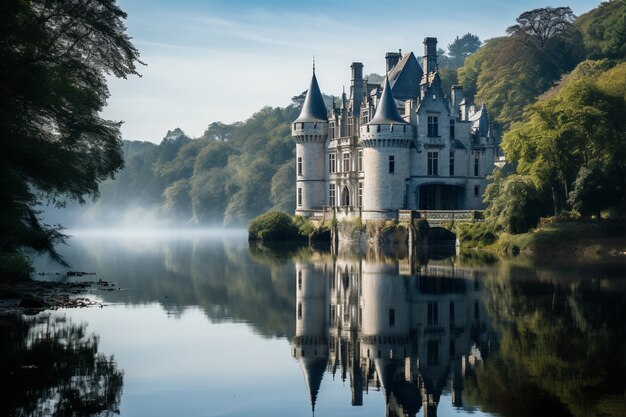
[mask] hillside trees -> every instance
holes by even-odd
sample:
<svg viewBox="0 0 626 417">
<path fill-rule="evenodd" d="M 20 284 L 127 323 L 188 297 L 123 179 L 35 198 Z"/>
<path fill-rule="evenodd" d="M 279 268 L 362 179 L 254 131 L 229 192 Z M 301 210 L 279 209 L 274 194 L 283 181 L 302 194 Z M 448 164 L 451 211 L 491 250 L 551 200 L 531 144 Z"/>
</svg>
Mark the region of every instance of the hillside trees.
<svg viewBox="0 0 626 417">
<path fill-rule="evenodd" d="M 567 207 L 568 200 L 576 207 L 582 209 L 582 214 L 588 214 L 612 207 L 624 212 L 624 204 L 626 169 L 626 123 L 624 116 L 626 109 L 625 91 L 615 87 L 619 85 L 608 80 L 626 78 L 626 64 L 621 64 L 612 70 L 603 73 L 594 79 L 584 78 L 572 81 L 551 98 L 539 102 L 529 107 L 522 122 L 515 123 L 504 137 L 502 147 L 510 161 L 517 164 L 518 173 L 530 176 L 538 188 L 551 190 L 555 213 Z M 607 198 L 599 199 L 596 192 L 590 192 L 589 187 L 603 189 Z M 589 176 L 591 172 L 596 174 L 591 183 Z"/>
<path fill-rule="evenodd" d="M 123 166 L 119 123 L 102 119 L 99 115 L 108 96 L 105 74 L 123 78 L 137 74 L 138 53 L 125 32 L 124 21 L 126 14 L 111 0 L 64 1 L 56 0 L 17 0 L 3 3 L 3 11 L 0 15 L 0 142 L 3 150 L 0 159 L 0 252 L 11 253 L 27 248 L 50 253 L 58 259 L 53 244 L 63 239 L 60 227 L 43 224 L 35 207 L 38 202 L 49 201 L 62 206 L 67 198 L 81 201 L 98 195 L 98 182 L 113 174 Z"/>
<path fill-rule="evenodd" d="M 509 36 L 488 40 L 483 47 L 466 59 L 464 65 L 459 71 L 459 81 L 464 85 L 467 95 L 474 98 L 476 102 L 484 102 L 490 111 L 499 131 L 507 130 L 511 123 L 520 119 L 525 106 L 533 102 L 538 95 L 550 87 L 565 73 L 573 69 L 584 57 L 584 52 L 580 47 L 582 40 L 581 34 L 573 25 L 574 15 L 568 7 L 553 8 L 547 7 L 526 12 L 519 16 L 515 25 L 510 26 L 507 30 Z"/>
</svg>

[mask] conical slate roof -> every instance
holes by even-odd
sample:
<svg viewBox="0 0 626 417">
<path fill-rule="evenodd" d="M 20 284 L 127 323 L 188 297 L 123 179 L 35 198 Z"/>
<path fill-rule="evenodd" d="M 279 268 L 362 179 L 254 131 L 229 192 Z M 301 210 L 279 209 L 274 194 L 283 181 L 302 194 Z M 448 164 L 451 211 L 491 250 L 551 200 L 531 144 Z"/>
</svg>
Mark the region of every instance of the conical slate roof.
<svg viewBox="0 0 626 417">
<path fill-rule="evenodd" d="M 394 100 L 388 78 L 386 76 L 383 91 L 374 116 L 368 124 L 383 124 L 406 123 L 399 113 Z"/>
<path fill-rule="evenodd" d="M 300 115 L 294 122 L 327 122 L 328 120 L 327 109 L 325 104 L 314 72 L 313 73 L 311 81 Z"/>
<path fill-rule="evenodd" d="M 314 412 L 317 397 L 325 370 L 327 361 L 326 358 L 301 358 L 299 362 L 304 375 L 311 402 L 312 411 Z"/>
</svg>

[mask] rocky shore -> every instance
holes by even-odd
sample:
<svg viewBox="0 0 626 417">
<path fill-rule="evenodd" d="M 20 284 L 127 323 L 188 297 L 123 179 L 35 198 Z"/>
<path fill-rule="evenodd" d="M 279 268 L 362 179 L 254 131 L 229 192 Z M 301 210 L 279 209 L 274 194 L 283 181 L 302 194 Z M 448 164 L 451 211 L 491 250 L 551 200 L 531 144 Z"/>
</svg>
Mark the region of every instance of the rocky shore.
<svg viewBox="0 0 626 417">
<path fill-rule="evenodd" d="M 114 291 L 119 289 L 113 284 L 102 280 L 86 282 L 56 282 L 32 280 L 0 283 L 0 314 L 9 314 L 13 313 L 26 314 L 34 314 L 46 310 L 55 310 L 61 308 L 103 307 L 102 303 L 98 300 L 87 297 L 85 295 L 105 291 Z"/>
</svg>

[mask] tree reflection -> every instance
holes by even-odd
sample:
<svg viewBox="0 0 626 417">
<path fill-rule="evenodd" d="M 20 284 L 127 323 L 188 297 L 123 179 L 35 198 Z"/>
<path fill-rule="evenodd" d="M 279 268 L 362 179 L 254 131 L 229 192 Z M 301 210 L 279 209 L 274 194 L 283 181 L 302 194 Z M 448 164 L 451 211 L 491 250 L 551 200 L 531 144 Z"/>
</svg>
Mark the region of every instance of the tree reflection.
<svg viewBox="0 0 626 417">
<path fill-rule="evenodd" d="M 467 392 L 473 401 L 483 404 L 485 409 L 507 416 L 539 415 L 568 416 L 626 416 L 626 356 L 623 351 L 626 344 L 626 327 L 624 321 L 626 314 L 626 292 L 621 281 L 601 280 L 590 277 L 583 279 L 556 280 L 554 274 L 530 269 L 504 269 L 487 281 L 487 308 L 494 321 L 494 328 L 500 333 L 501 349 L 483 367 L 467 377 Z"/>
<path fill-rule="evenodd" d="M 64 316 L 53 314 L 42 314 L 34 317 L 4 316 L 0 318 L 0 384 L 2 391 L 0 398 L 0 416 L 107 416 L 118 414 L 123 382 L 123 372 L 118 369 L 113 357 L 107 357 L 98 351 L 98 336 L 86 334 L 86 326 L 74 324 Z"/>
</svg>

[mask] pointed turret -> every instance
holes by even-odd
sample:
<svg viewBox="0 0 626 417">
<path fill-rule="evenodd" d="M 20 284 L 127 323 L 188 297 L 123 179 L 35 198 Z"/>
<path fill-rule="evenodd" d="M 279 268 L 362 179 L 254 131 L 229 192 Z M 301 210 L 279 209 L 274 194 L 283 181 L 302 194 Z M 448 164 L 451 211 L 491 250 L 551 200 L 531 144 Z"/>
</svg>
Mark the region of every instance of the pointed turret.
<svg viewBox="0 0 626 417">
<path fill-rule="evenodd" d="M 326 367 L 327 361 L 323 358 L 304 358 L 304 357 L 299 360 L 301 368 L 303 372 L 310 398 L 312 411 L 314 414 L 315 410 L 316 401 Z"/>
<path fill-rule="evenodd" d="M 300 115 L 295 121 L 296 123 L 307 122 L 328 122 L 327 109 L 315 75 L 315 71 L 313 68 L 313 73 L 310 84 Z"/>
<path fill-rule="evenodd" d="M 391 89 L 388 78 L 386 76 L 383 91 L 374 116 L 368 125 L 385 124 L 406 123 L 398 111 Z"/>
</svg>

